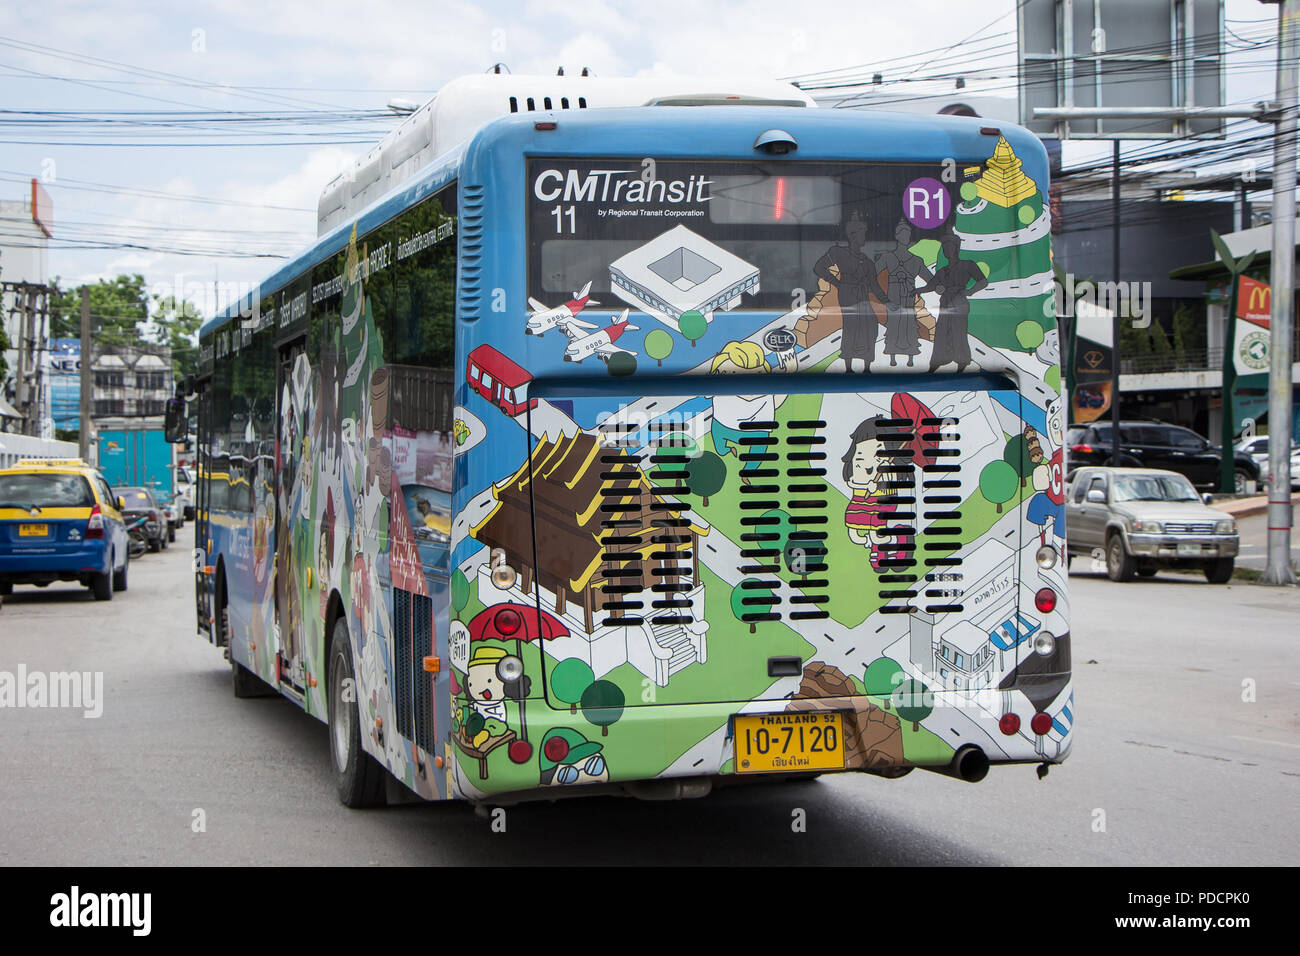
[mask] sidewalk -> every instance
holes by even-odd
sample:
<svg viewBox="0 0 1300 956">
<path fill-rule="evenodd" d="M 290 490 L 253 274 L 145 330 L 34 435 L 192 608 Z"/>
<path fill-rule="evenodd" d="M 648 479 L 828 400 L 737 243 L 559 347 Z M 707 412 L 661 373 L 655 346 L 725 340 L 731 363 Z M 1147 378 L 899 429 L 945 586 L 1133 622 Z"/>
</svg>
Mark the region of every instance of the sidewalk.
<svg viewBox="0 0 1300 956">
<path fill-rule="evenodd" d="M 1268 505 L 1268 495 L 1258 495 L 1249 497 L 1232 499 L 1221 501 L 1213 501 L 1212 507 L 1239 518 L 1263 513 L 1267 511 Z M 1291 496 L 1292 505 L 1300 503 L 1300 493 L 1296 493 Z"/>
</svg>

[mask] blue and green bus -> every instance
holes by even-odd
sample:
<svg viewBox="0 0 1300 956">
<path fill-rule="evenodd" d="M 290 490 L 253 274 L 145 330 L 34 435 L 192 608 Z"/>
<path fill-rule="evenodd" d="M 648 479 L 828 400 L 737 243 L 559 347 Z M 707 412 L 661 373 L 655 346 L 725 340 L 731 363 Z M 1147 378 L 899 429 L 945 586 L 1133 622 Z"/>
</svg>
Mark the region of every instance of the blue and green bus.
<svg viewBox="0 0 1300 956">
<path fill-rule="evenodd" d="M 616 108 L 522 97 L 340 223 L 201 331 L 199 377 L 198 628 L 231 659 L 236 697 L 279 692 L 327 724 L 341 799 L 349 806 L 376 805 L 400 783 L 424 798 L 495 802 L 555 796 L 558 786 L 657 797 L 704 795 L 715 785 L 854 770 L 895 778 L 917 767 L 976 781 L 994 764 L 1057 764 L 1070 752 L 1073 717 L 1063 518 L 1061 394 L 1044 148 L 1027 130 L 973 118 L 830 110 L 748 97 L 696 96 Z"/>
</svg>

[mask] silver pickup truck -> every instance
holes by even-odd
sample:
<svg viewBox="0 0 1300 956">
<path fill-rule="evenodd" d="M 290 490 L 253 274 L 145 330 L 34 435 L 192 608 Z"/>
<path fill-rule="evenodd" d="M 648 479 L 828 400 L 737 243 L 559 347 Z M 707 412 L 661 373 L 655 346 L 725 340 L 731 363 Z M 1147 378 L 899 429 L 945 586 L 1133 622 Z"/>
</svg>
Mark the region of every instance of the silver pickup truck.
<svg viewBox="0 0 1300 956">
<path fill-rule="evenodd" d="M 1210 583 L 1226 583 L 1231 577 L 1239 546 L 1238 529 L 1232 517 L 1207 505 L 1186 477 L 1174 472 L 1154 469 L 1083 467 L 1074 472 L 1066 492 L 1067 549 L 1070 556 L 1087 555 L 1103 560 L 1110 580 L 1129 581 L 1136 575 L 1147 577 L 1161 569 L 1188 568 L 1202 570 Z"/>
</svg>

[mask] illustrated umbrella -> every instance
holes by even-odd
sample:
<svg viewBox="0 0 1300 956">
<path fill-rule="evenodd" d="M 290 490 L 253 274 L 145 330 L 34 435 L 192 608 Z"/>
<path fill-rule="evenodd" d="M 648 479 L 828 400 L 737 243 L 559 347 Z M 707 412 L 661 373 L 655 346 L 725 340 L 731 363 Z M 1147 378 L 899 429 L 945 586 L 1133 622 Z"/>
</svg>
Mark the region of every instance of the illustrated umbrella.
<svg viewBox="0 0 1300 956">
<path fill-rule="evenodd" d="M 896 393 L 891 400 L 891 414 L 897 419 L 907 419 L 913 428 L 913 438 L 903 446 L 914 451 L 912 462 L 919 467 L 924 467 L 933 463 L 937 443 L 935 439 L 939 430 L 940 422 L 930 408 L 909 393 Z M 922 437 L 923 428 L 931 428 L 934 432 L 925 432 L 926 437 Z"/>
<path fill-rule="evenodd" d="M 569 636 L 571 632 L 563 622 L 555 616 L 534 606 L 504 602 L 487 608 L 473 617 L 468 626 L 471 642 L 481 640 L 516 640 L 516 656 L 522 657 L 522 643 Z M 525 707 L 520 701 L 520 740 L 527 742 Z"/>
</svg>

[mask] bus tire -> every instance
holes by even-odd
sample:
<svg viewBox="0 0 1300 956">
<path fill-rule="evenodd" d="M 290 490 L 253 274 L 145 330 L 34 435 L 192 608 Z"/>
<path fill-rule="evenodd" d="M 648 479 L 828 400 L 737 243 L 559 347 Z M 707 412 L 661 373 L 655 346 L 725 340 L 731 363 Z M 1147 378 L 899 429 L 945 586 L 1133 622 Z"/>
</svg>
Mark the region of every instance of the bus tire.
<svg viewBox="0 0 1300 956">
<path fill-rule="evenodd" d="M 1127 552 L 1122 535 L 1114 532 L 1107 541 L 1106 560 L 1107 574 L 1111 581 L 1122 582 L 1131 581 L 1134 576 L 1136 563 L 1133 557 Z"/>
<path fill-rule="evenodd" d="M 328 716 L 331 761 L 335 774 L 339 799 L 345 806 L 355 809 L 382 806 L 385 802 L 385 771 L 373 757 L 362 748 L 355 674 L 346 619 L 341 616 L 334 623 L 330 650 Z"/>
</svg>

